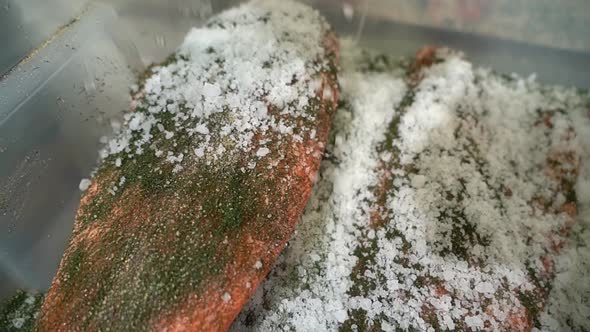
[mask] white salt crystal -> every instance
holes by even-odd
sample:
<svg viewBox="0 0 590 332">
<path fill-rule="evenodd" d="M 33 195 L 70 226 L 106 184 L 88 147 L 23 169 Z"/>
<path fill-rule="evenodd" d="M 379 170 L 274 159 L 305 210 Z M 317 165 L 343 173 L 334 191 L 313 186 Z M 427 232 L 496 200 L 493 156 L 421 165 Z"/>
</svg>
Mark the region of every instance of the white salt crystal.
<svg viewBox="0 0 590 332">
<path fill-rule="evenodd" d="M 202 148 L 198 148 L 194 150 L 195 155 L 198 157 L 203 157 L 204 155 L 204 148 L 200 147 Z"/>
<path fill-rule="evenodd" d="M 205 124 L 200 124 L 195 127 L 195 131 L 198 133 L 205 135 L 209 134 L 209 130 Z"/>
<path fill-rule="evenodd" d="M 481 317 L 482 316 L 477 315 L 475 316 L 469 316 L 465 317 L 465 322 L 471 329 L 476 330 L 480 330 L 484 328 L 484 323 Z"/>
<path fill-rule="evenodd" d="M 129 128 L 132 130 L 136 131 L 140 129 L 140 126 L 143 120 L 144 120 L 143 115 L 142 113 L 135 113 L 130 122 L 129 123 Z"/>
<path fill-rule="evenodd" d="M 342 323 L 343 323 L 347 320 L 348 316 L 347 311 L 345 310 L 339 310 L 335 312 L 334 311 L 334 316 L 337 322 Z"/>
<path fill-rule="evenodd" d="M 475 290 L 481 293 L 493 293 L 495 290 L 494 286 L 491 283 L 487 282 L 482 282 L 478 284 L 477 284 L 475 288 Z"/>
<path fill-rule="evenodd" d="M 25 322 L 25 318 L 19 317 L 20 318 L 15 318 L 11 321 L 14 328 L 19 329 L 21 329 L 23 326 Z"/>
<path fill-rule="evenodd" d="M 270 152 L 270 150 L 268 148 L 264 147 L 260 148 L 259 148 L 256 153 L 256 156 L 261 157 L 263 157 L 269 154 Z"/>
<path fill-rule="evenodd" d="M 84 178 L 86 179 L 82 179 L 79 184 L 79 190 L 84 191 L 85 191 L 89 188 L 91 184 L 91 181 L 92 180 Z"/>
<path fill-rule="evenodd" d="M 203 87 L 203 94 L 207 97 L 215 97 L 220 95 L 222 93 L 221 92 L 220 88 L 216 85 L 208 83 L 205 83 Z"/>
<path fill-rule="evenodd" d="M 172 173 L 175 174 L 179 173 L 180 172 L 184 169 L 184 167 L 178 164 L 176 164 L 172 170 Z"/>
<path fill-rule="evenodd" d="M 426 177 L 422 175 L 414 175 L 412 178 L 412 184 L 415 188 L 419 188 L 418 189 L 423 187 L 426 181 Z"/>
</svg>

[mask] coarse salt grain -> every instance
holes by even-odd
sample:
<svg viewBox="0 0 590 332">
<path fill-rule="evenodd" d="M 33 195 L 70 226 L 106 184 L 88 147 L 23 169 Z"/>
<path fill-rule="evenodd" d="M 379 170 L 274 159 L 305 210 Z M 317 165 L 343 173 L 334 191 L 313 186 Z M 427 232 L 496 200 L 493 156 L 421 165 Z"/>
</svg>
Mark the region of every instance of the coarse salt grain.
<svg viewBox="0 0 590 332">
<path fill-rule="evenodd" d="M 79 184 L 79 190 L 84 191 L 85 191 L 89 188 L 91 184 L 91 180 L 87 179 L 82 179 Z"/>
<path fill-rule="evenodd" d="M 269 148 L 263 147 L 262 148 L 258 149 L 256 153 L 257 156 L 259 157 L 263 157 L 269 154 L 270 152 Z"/>
</svg>

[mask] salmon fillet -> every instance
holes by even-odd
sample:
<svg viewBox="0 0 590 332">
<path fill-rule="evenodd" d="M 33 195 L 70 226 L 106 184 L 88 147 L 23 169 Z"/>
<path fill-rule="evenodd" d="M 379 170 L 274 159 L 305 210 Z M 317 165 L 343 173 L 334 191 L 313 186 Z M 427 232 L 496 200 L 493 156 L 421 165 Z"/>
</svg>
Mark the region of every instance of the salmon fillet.
<svg viewBox="0 0 590 332">
<path fill-rule="evenodd" d="M 118 136 L 110 141 L 102 152 L 102 163 L 91 179 L 80 184 L 86 191 L 81 201 L 71 239 L 41 310 L 35 329 L 42 331 L 110 330 L 225 331 L 267 273 L 289 238 L 307 202 L 319 165 L 338 98 L 336 73 L 338 42 L 323 18 L 309 7 L 290 1 L 253 1 L 213 17 L 204 28 L 191 30 L 180 49 L 164 63 L 151 69 L 134 89 L 132 111 L 127 114 Z"/>
<path fill-rule="evenodd" d="M 371 190 L 374 198 L 371 208 L 369 231 L 382 232 L 398 241 L 399 255 L 392 255 L 392 266 L 407 270 L 394 280 L 400 283 L 410 278 L 414 279 L 408 292 L 381 289 L 381 293 L 410 301 L 419 318 L 407 327 L 441 330 L 480 330 L 531 331 L 536 325 L 547 299 L 554 273 L 554 262 L 576 218 L 575 185 L 581 159 L 573 125 L 565 112 L 567 103 L 552 106 L 550 88 L 544 105 L 533 111 L 506 108 L 500 111 L 494 103 L 510 96 L 508 91 L 520 88 L 533 99 L 538 97 L 534 82 L 529 86 L 511 87 L 515 78 L 495 77 L 484 70 L 475 71 L 459 52 L 425 46 L 408 68 L 407 81 L 410 89 L 404 97 L 383 141 L 378 148 L 381 161 L 376 171 L 377 183 Z M 384 245 L 374 238 L 360 245 L 357 252 L 359 259 L 352 275 L 354 283 L 351 293 L 361 298 L 366 295 L 374 296 L 370 290 L 378 284 L 379 277 L 367 277 L 367 271 L 377 270 L 376 275 L 391 279 L 390 271 L 378 272 L 383 253 L 374 249 Z M 504 113 L 515 112 L 513 121 L 544 143 L 514 142 L 511 148 L 497 144 L 505 123 L 495 118 Z M 367 311 L 357 308 L 345 326 L 358 323 L 366 326 L 367 330 L 377 330 L 407 323 L 402 319 L 397 323 L 392 317 L 367 319 Z M 410 231 L 396 215 L 409 208 L 419 210 L 408 214 L 408 222 L 417 232 Z M 440 81 L 457 81 L 456 87 L 441 87 Z M 407 131 L 432 130 L 432 134 L 415 134 Z M 518 153 L 529 153 L 535 157 L 519 159 Z M 443 136 L 453 133 L 454 137 L 449 139 Z M 427 301 L 421 302 L 422 294 L 426 295 Z M 451 168 L 463 169 L 463 174 Z M 455 306 L 456 312 L 446 312 Z M 523 241 L 520 245 L 509 241 Z M 419 229 L 425 226 L 435 229 Z"/>
</svg>

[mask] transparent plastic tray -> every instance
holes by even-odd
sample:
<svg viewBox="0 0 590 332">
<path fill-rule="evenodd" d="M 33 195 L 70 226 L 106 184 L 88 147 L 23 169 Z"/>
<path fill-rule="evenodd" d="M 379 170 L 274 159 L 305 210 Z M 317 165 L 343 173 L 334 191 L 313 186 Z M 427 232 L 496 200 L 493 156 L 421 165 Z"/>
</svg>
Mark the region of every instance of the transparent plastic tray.
<svg viewBox="0 0 590 332">
<path fill-rule="evenodd" d="M 81 179 L 89 176 L 97 161 L 100 137 L 111 133 L 111 122 L 121 117 L 129 102 L 128 88 L 148 63 L 161 61 L 179 45 L 190 27 L 200 25 L 208 16 L 237 1 L 190 1 L 122 0 L 88 4 L 76 18 L 48 36 L 49 41 L 30 54 L 17 57 L 23 60 L 0 78 L 0 299 L 10 294 L 17 288 L 44 290 L 49 286 L 69 237 L 80 196 L 78 185 Z M 536 73 L 539 80 L 546 83 L 590 87 L 590 78 L 587 73 L 590 63 L 590 54 L 583 51 L 553 48 L 434 27 L 396 23 L 385 18 L 362 17 L 359 11 L 363 6 L 357 3 L 347 4 L 334 0 L 318 1 L 313 4 L 325 14 L 340 35 L 358 39 L 359 47 L 370 47 L 398 56 L 410 56 L 425 44 L 443 45 L 463 50 L 474 63 L 491 67 L 501 72 L 515 72 L 525 75 Z"/>
</svg>

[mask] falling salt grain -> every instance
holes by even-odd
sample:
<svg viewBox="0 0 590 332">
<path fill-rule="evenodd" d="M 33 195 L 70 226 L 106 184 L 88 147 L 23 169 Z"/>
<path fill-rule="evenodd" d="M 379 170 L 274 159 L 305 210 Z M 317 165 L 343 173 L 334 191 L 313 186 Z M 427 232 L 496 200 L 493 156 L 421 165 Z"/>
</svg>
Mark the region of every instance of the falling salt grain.
<svg viewBox="0 0 590 332">
<path fill-rule="evenodd" d="M 343 2 L 342 8 L 343 14 L 347 20 L 351 21 L 354 15 L 354 8 L 350 3 L 346 2 L 344 4 Z"/>
<path fill-rule="evenodd" d="M 121 128 L 121 124 L 120 122 L 116 120 L 112 120 L 111 122 L 111 126 L 114 132 L 116 133 L 120 132 Z"/>
<path fill-rule="evenodd" d="M 222 300 L 226 303 L 227 303 L 231 300 L 231 296 L 230 294 L 226 292 L 226 294 L 225 292 L 222 296 Z"/>
</svg>

